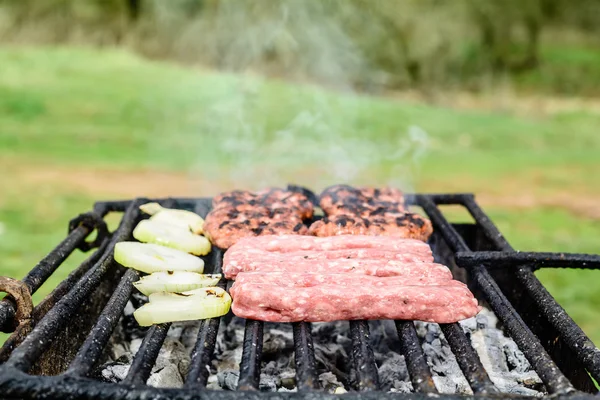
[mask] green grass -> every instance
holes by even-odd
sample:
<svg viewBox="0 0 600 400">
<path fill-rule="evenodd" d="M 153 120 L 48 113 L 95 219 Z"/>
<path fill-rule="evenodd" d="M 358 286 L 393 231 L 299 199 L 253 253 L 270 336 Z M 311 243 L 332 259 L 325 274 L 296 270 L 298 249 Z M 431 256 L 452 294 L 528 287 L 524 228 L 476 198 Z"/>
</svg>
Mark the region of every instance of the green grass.
<svg viewBox="0 0 600 400">
<path fill-rule="evenodd" d="M 532 196 L 543 199 L 566 199 L 527 207 L 491 202 L 483 206 L 517 249 L 598 253 L 599 222 L 572 208 L 578 198 L 597 198 L 600 193 L 600 163 L 598 159 L 600 115 L 583 111 L 526 118 L 507 113 L 455 110 L 372 97 L 330 92 L 310 86 L 294 85 L 256 77 L 190 70 L 168 64 L 146 61 L 125 52 L 64 48 L 0 48 L 0 167 L 5 168 L 0 177 L 0 274 L 20 278 L 65 236 L 68 219 L 90 208 L 94 200 L 108 197 L 108 191 L 100 185 L 94 193 L 59 184 L 61 179 L 78 179 L 67 171 L 118 169 L 125 173 L 146 169 L 183 172 L 215 184 L 225 178 L 228 186 L 252 188 L 292 181 L 319 189 L 334 182 L 394 184 L 420 191 L 471 191 L 488 195 L 487 199 Z M 593 271 L 540 271 L 538 276 L 588 334 L 600 344 L 600 324 L 597 317 L 600 295 Z M 36 302 L 57 284 L 83 256 L 77 253 L 35 296 Z M 23 169 L 45 172 L 59 166 L 60 178 L 49 182 L 23 177 Z"/>
</svg>

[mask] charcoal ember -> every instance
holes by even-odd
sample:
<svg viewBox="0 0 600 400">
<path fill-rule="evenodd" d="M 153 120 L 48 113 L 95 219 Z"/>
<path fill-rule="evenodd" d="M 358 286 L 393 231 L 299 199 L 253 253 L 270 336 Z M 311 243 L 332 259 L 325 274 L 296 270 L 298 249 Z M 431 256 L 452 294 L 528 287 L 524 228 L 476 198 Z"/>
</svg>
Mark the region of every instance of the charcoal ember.
<svg viewBox="0 0 600 400">
<path fill-rule="evenodd" d="M 189 321 L 187 322 L 181 322 L 174 325 L 178 328 L 181 327 L 181 333 L 179 339 L 186 349 L 190 351 L 195 347 L 196 342 L 198 334 L 200 327 L 200 321 Z"/>
<path fill-rule="evenodd" d="M 422 340 L 422 347 L 432 374 L 434 383 L 436 387 L 441 393 L 448 394 L 456 393 L 463 394 L 473 394 L 453 354 L 440 329 L 439 325 L 431 323 L 415 322 L 418 337 Z"/>
<path fill-rule="evenodd" d="M 297 388 L 288 389 L 288 388 L 282 386 L 282 387 L 277 389 L 277 392 L 288 392 L 292 393 L 293 392 L 297 392 Z"/>
<path fill-rule="evenodd" d="M 324 391 L 328 393 L 333 393 L 339 388 L 343 388 L 345 389 L 343 384 L 339 381 L 336 375 L 331 372 L 326 372 L 320 374 L 318 378 L 320 384 Z"/>
<path fill-rule="evenodd" d="M 394 387 L 401 382 L 409 383 L 409 377 L 404 357 L 398 353 L 390 352 L 385 355 L 385 359 L 378 368 L 379 379 L 380 381 L 381 390 L 387 391 Z M 377 359 L 377 352 L 376 357 Z"/>
<path fill-rule="evenodd" d="M 279 376 L 273 374 L 273 370 L 277 367 L 273 367 L 270 371 L 268 367 L 269 365 L 268 363 L 265 371 L 261 371 L 259 383 L 259 390 L 263 391 L 272 392 L 276 392 L 278 387 L 281 387 L 281 382 Z"/>
<path fill-rule="evenodd" d="M 293 334 L 291 330 L 286 331 L 278 329 L 270 329 L 264 333 L 263 342 L 263 357 L 275 356 L 279 358 L 281 352 L 287 352 L 292 353 L 294 349 Z"/>
<path fill-rule="evenodd" d="M 508 340 L 503 343 L 503 350 L 509 370 L 513 371 L 516 373 L 525 373 L 531 370 L 531 366 L 529 362 L 513 341 Z"/>
<path fill-rule="evenodd" d="M 147 381 L 149 385 L 154 386 L 152 382 L 156 382 L 163 387 L 181 387 L 184 377 L 187 376 L 191 360 L 188 352 L 181 342 L 171 337 L 167 337 L 164 342 L 160 350 L 155 363 L 152 369 L 151 376 L 156 375 L 154 379 Z M 131 350 L 133 354 L 137 353 L 142 342 L 141 339 L 131 341 Z"/>
<path fill-rule="evenodd" d="M 439 392 L 443 394 L 455 394 L 472 395 L 473 393 L 466 380 L 455 379 L 454 377 L 451 377 L 435 375 L 433 377 L 434 384 Z"/>
<path fill-rule="evenodd" d="M 508 372 L 508 367 L 504 353 L 502 343 L 503 336 L 500 331 L 485 329 L 487 330 L 479 330 L 470 334 L 470 339 L 473 347 L 476 351 L 482 363 L 488 372 L 493 371 L 499 371 Z"/>
<path fill-rule="evenodd" d="M 220 384 L 218 375 L 212 374 L 214 375 L 209 375 L 208 379 L 207 380 L 207 386 L 206 384 L 207 389 L 212 390 L 222 390 L 223 388 L 224 387 Z"/>
<path fill-rule="evenodd" d="M 370 341 L 371 346 L 384 356 L 390 352 L 401 353 L 400 341 L 399 340 L 397 330 L 394 322 L 389 320 L 378 320 L 374 321 L 369 321 Z"/>
<path fill-rule="evenodd" d="M 543 386 L 542 382 L 538 375 L 532 370 L 530 365 L 514 341 L 504 335 L 502 331 L 497 328 L 498 320 L 491 311 L 484 309 L 476 317 L 460 322 L 463 329 L 469 335 L 471 342 L 491 380 L 501 392 L 520 395 L 537 396 L 542 394 Z"/>
<path fill-rule="evenodd" d="M 133 314 L 135 310 L 143 305 L 147 301 L 147 297 L 139 293 L 133 293 L 130 298 L 125 307 L 123 315 L 121 319 L 121 325 L 125 339 L 129 341 L 136 338 L 143 338 L 150 327 L 141 327 L 135 319 Z"/>
<path fill-rule="evenodd" d="M 106 382 L 113 383 L 117 383 L 122 381 L 126 376 L 129 370 L 131 364 L 132 358 L 130 353 L 127 353 L 112 362 L 106 363 L 100 370 L 95 372 L 93 375 L 96 379 Z"/>
<path fill-rule="evenodd" d="M 317 323 L 313 323 L 313 338 L 316 366 L 318 373 L 329 372 L 335 374 L 338 380 L 348 385 L 352 378 L 353 371 L 349 354 L 351 354 L 352 342 L 349 336 L 349 324 L 346 322 L 339 322 Z"/>
<path fill-rule="evenodd" d="M 239 370 L 239 364 L 242 358 L 243 348 L 239 347 L 231 350 L 227 350 L 218 355 L 215 360 L 215 364 L 217 371 L 234 370 Z"/>
<path fill-rule="evenodd" d="M 291 390 L 295 389 L 296 385 L 295 370 L 290 368 L 284 370 L 279 373 L 279 377 L 281 382 L 281 388 L 289 389 Z"/>
<path fill-rule="evenodd" d="M 217 374 L 218 387 L 227 390 L 236 390 L 238 384 L 239 378 L 239 370 L 224 370 Z"/>
<path fill-rule="evenodd" d="M 174 364 L 169 364 L 152 372 L 147 382 L 149 386 L 164 388 L 181 388 L 183 385 L 183 379 L 179 371 L 178 367 Z"/>
<path fill-rule="evenodd" d="M 332 371 L 341 381 L 346 382 L 350 381 L 352 370 L 350 360 L 348 355 L 343 347 L 337 344 L 320 344 L 314 346 L 315 359 L 317 366 L 317 370 L 322 371 Z"/>
<path fill-rule="evenodd" d="M 393 387 L 389 389 L 389 392 L 396 393 L 409 393 L 413 392 L 413 387 L 411 382 L 401 381 L 395 381 Z"/>
<path fill-rule="evenodd" d="M 277 378 L 272 381 L 276 383 L 277 388 L 284 387 L 291 389 L 295 387 L 295 369 L 291 366 L 288 365 L 282 366 L 282 362 L 278 361 L 270 361 L 263 364 L 261 370 L 261 374 L 272 377 Z M 267 383 L 270 384 L 270 380 L 265 377 L 265 382 L 269 382 Z"/>
</svg>

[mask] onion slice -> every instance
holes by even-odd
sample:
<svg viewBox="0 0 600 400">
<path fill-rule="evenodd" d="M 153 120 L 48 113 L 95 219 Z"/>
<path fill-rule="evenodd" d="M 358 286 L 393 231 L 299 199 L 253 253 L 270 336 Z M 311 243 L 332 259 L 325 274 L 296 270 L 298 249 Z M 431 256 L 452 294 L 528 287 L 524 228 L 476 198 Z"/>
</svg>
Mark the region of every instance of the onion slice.
<svg viewBox="0 0 600 400">
<path fill-rule="evenodd" d="M 181 271 L 176 272 L 156 272 L 146 276 L 132 284 L 142 293 L 148 295 L 158 292 L 183 292 L 204 287 L 215 286 L 219 281 L 222 275 L 220 274 L 201 274 L 193 272 Z"/>
<path fill-rule="evenodd" d="M 148 326 L 161 323 L 183 321 L 198 320 L 218 317 L 227 314 L 231 305 L 231 297 L 226 291 L 218 287 L 208 287 L 180 293 L 167 293 L 163 292 L 150 294 L 149 298 L 150 302 L 137 309 L 134 313 L 134 317 L 140 326 Z"/>
<path fill-rule="evenodd" d="M 207 255 L 211 250 L 211 245 L 208 239 L 203 236 L 197 235 L 180 227 L 151 220 L 142 220 L 136 227 L 133 232 L 133 237 L 141 242 L 152 243 L 180 250 L 196 255 Z"/>
<path fill-rule="evenodd" d="M 203 232 L 204 219 L 194 212 L 184 210 L 164 208 L 159 204 L 155 202 L 140 205 L 140 210 L 145 213 L 151 215 L 150 221 L 151 220 L 183 228 L 197 234 L 202 234 Z"/>
<path fill-rule="evenodd" d="M 131 242 L 120 242 L 115 245 L 114 254 L 115 261 L 126 267 L 138 270 L 147 273 L 153 273 L 163 271 L 190 271 L 198 273 L 202 273 L 204 269 L 204 261 L 199 258 L 182 251 L 154 244 Z"/>
</svg>

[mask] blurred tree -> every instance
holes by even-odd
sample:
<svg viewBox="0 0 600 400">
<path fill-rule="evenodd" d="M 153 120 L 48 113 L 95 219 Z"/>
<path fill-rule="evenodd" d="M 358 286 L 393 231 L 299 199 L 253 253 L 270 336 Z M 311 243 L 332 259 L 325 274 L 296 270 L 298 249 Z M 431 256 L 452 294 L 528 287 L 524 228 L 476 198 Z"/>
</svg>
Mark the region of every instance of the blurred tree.
<svg viewBox="0 0 600 400">
<path fill-rule="evenodd" d="M 462 87 L 476 87 L 490 77 L 514 76 L 543 68 L 542 50 L 549 45 L 548 32 L 554 38 L 573 37 L 576 43 L 600 41 L 600 0 L 402 0 L 58 0 L 0 0 L 0 40 L 48 43 L 86 42 L 95 45 L 124 45 L 149 57 L 164 58 L 233 70 L 251 69 L 262 73 L 296 79 L 310 79 L 338 86 L 359 86 L 363 88 L 394 88 L 417 87 L 421 89 L 456 84 Z"/>
<path fill-rule="evenodd" d="M 543 0 L 529 0 L 525 1 L 517 0 L 470 0 L 470 6 L 472 18 L 479 31 L 482 47 L 482 55 L 489 59 L 491 67 L 500 71 L 511 71 L 516 72 L 537 67 L 539 60 L 539 40 L 544 21 L 544 13 Z"/>
</svg>

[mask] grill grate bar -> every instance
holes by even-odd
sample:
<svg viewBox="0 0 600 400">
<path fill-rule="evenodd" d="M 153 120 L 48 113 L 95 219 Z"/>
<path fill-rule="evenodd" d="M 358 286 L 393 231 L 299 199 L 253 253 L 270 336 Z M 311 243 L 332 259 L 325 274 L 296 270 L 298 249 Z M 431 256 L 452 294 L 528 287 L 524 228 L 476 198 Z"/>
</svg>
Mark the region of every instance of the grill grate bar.
<svg viewBox="0 0 600 400">
<path fill-rule="evenodd" d="M 220 318 L 213 318 L 200 321 L 200 326 L 195 346 L 191 354 L 191 363 L 185 384 L 186 387 L 200 386 L 205 387 L 208 379 L 210 363 L 213 355 L 217 337 L 220 322 Z"/>
<path fill-rule="evenodd" d="M 78 268 L 71 272 L 67 278 L 63 281 L 45 298 L 33 309 L 31 318 L 28 322 L 17 327 L 15 331 L 5 342 L 0 351 L 0 363 L 7 360 L 14 348 L 21 344 L 25 337 L 46 314 L 73 286 L 100 258 L 103 254 L 109 242 L 109 239 L 105 239 L 96 252 L 82 263 Z"/>
<path fill-rule="evenodd" d="M 131 203 L 124 216 L 104 255 L 54 307 L 45 316 L 19 347 L 15 349 L 6 364 L 23 371 L 28 371 L 39 357 L 49 348 L 57 334 L 61 332 L 71 317 L 81 305 L 97 287 L 105 273 L 109 270 L 114 261 L 113 256 L 114 244 L 128 239 L 139 217 L 139 209 L 140 199 Z"/>
<path fill-rule="evenodd" d="M 304 322 L 292 323 L 294 340 L 295 356 L 296 378 L 296 383 L 298 391 L 309 391 L 319 388 L 315 359 L 313 342 L 311 332 L 311 324 Z"/>
<path fill-rule="evenodd" d="M 538 339 L 531 331 L 504 295 L 485 267 L 478 265 L 468 269 L 469 273 L 483 293 L 495 313 L 505 326 L 509 334 L 525 355 L 544 383 L 551 394 L 573 390 L 573 386 L 561 372 L 546 351 Z M 455 253 L 461 251 L 470 251 L 462 238 L 444 217 L 439 209 L 429 198 L 421 197 L 421 205 L 430 218 L 435 228 L 439 231 Z"/>
<path fill-rule="evenodd" d="M 258 390 L 259 387 L 262 349 L 263 345 L 263 329 L 264 325 L 262 321 L 250 320 L 246 320 L 242 357 L 240 365 L 240 372 L 238 384 L 238 390 Z"/>
<path fill-rule="evenodd" d="M 28 287 L 30 294 L 35 293 L 41 286 L 91 232 L 91 228 L 81 225 L 74 230 L 53 250 L 32 269 L 21 281 Z M 0 301 L 0 331 L 9 333 L 13 331 L 15 327 L 14 320 L 16 310 L 13 302 L 7 299 Z"/>
<path fill-rule="evenodd" d="M 570 254 L 539 252 L 517 252 L 509 250 L 504 252 L 500 251 L 480 251 L 476 253 L 464 252 L 460 252 L 456 254 L 456 258 L 460 260 L 462 265 L 473 265 L 481 263 L 485 264 L 488 269 L 496 269 L 516 266 L 528 264 L 536 269 L 543 268 L 562 268 L 585 269 L 600 269 L 600 256 L 585 254 Z"/>
<path fill-rule="evenodd" d="M 124 384 L 145 384 L 150 375 L 168 331 L 172 323 L 163 323 L 151 327 L 146 334 L 142 343 L 132 362 L 127 375 L 123 381 Z"/>
<path fill-rule="evenodd" d="M 442 331 L 455 356 L 457 362 L 474 393 L 497 393 L 497 390 L 490 379 L 481 362 L 478 355 L 472 346 L 470 341 L 467 337 L 462 328 L 457 322 L 452 324 L 439 324 Z"/>
<path fill-rule="evenodd" d="M 374 391 L 379 389 L 379 379 L 376 362 L 373 351 L 369 342 L 369 337 L 370 333 L 368 325 L 366 321 L 350 321 L 350 332 L 352 343 L 352 357 L 357 379 L 358 387 L 358 391 Z"/>
<path fill-rule="evenodd" d="M 482 290 L 489 303 L 498 317 L 503 323 L 512 338 L 526 356 L 546 386 L 550 393 L 555 393 L 573 389 L 572 385 L 561 372 L 545 350 L 540 342 L 531 331 L 504 296 L 499 296 L 500 289 L 495 282 L 487 270 L 482 266 L 478 266 L 470 269 L 474 272 L 474 279 Z"/>
<path fill-rule="evenodd" d="M 400 339 L 401 351 L 404 356 L 413 387 L 416 392 L 427 393 L 439 393 L 436 388 L 423 351 L 417 335 L 415 327 L 412 321 L 395 321 L 396 328 Z"/>
<path fill-rule="evenodd" d="M 191 354 L 191 360 L 190 369 L 186 378 L 185 387 L 192 387 L 196 386 L 205 387 L 208 379 L 210 364 L 214 353 L 221 317 L 200 321 L 200 325 L 195 346 Z M 212 257 L 211 262 L 213 267 L 211 273 L 222 273 L 223 250 L 215 246 L 212 251 Z M 225 289 L 226 281 L 223 277 L 217 286 Z"/>
<path fill-rule="evenodd" d="M 134 270 L 128 269 L 121 279 L 119 284 L 100 315 L 96 324 L 93 328 L 67 370 L 65 374 L 71 376 L 87 376 L 87 375 L 99 359 L 105 346 L 117 324 L 131 294 L 133 288 L 132 283 L 139 279 L 139 274 Z"/>
<path fill-rule="evenodd" d="M 591 255 L 579 254 L 570 255 L 538 253 L 526 253 L 521 257 L 533 264 L 517 267 L 515 275 L 523 285 L 528 294 L 534 299 L 539 309 L 560 335 L 562 339 L 575 354 L 577 358 L 586 368 L 590 374 L 596 381 L 600 381 L 600 351 L 582 330 L 555 300 L 533 273 L 532 265 L 538 266 L 546 262 L 554 266 L 563 266 L 567 263 L 577 262 L 586 267 L 596 269 L 600 268 L 600 257 Z M 481 221 L 481 227 L 488 238 L 499 248 L 505 251 L 513 251 L 511 246 L 472 198 L 467 201 L 465 205 L 476 221 Z M 528 260 L 529 254 L 534 254 Z M 489 255 L 486 252 L 484 257 Z"/>
</svg>

